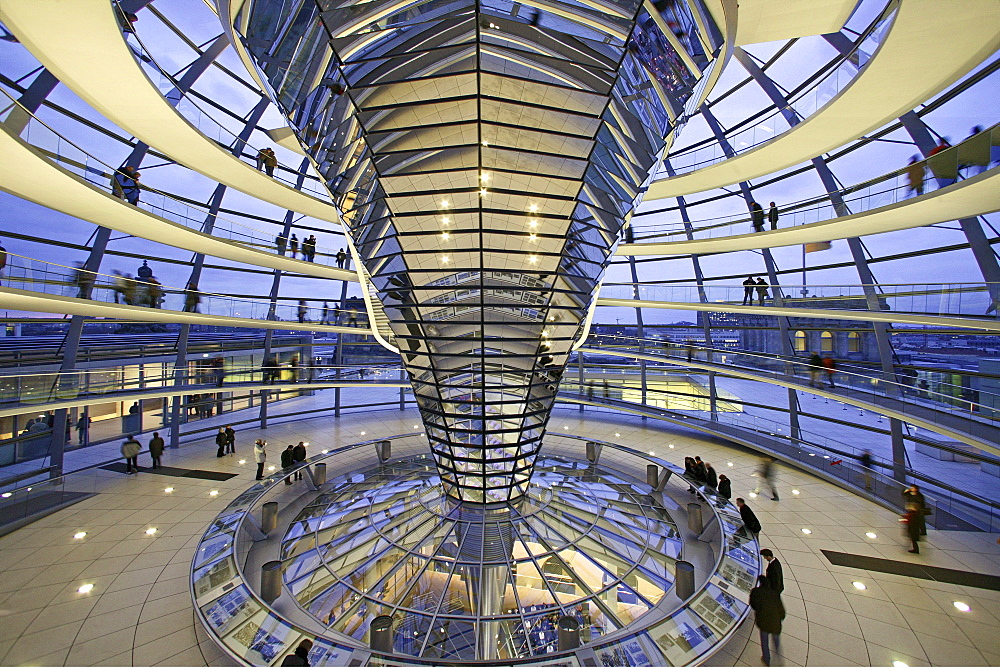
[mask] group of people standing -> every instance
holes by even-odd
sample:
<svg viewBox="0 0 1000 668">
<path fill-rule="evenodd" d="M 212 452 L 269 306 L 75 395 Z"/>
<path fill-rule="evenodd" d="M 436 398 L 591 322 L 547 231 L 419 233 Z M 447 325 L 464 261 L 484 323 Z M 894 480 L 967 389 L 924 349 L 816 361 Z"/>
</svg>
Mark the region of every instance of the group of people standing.
<svg viewBox="0 0 1000 668">
<path fill-rule="evenodd" d="M 760 306 L 764 306 L 764 300 L 769 298 L 768 292 L 769 284 L 760 277 L 756 278 L 750 274 L 742 283 L 744 290 L 743 300 L 742 305 L 753 305 L 755 291 Z"/>
<path fill-rule="evenodd" d="M 751 216 L 751 221 L 754 232 L 762 232 L 765 228 L 765 220 L 770 223 L 770 230 L 776 230 L 779 218 L 779 213 L 775 202 L 770 202 L 770 207 L 766 214 L 760 204 L 755 201 L 751 201 L 749 205 Z"/>
<path fill-rule="evenodd" d="M 290 258 L 297 259 L 301 252 L 301 259 L 310 262 L 314 262 L 315 260 L 317 241 L 315 235 L 311 235 L 301 242 L 293 232 L 288 238 L 283 231 L 275 238 L 275 243 L 278 254 L 284 256 L 287 250 L 290 254 Z"/>
<path fill-rule="evenodd" d="M 217 446 L 217 457 L 222 457 L 228 454 L 235 455 L 235 442 L 236 432 L 229 424 L 224 427 L 220 427 L 218 432 L 215 438 L 215 442 Z"/>
<path fill-rule="evenodd" d="M 725 474 L 718 475 L 710 463 L 703 462 L 700 456 L 694 457 L 685 457 L 684 463 L 685 465 L 684 476 L 693 483 L 705 485 L 720 496 L 728 500 L 731 496 L 731 482 Z M 689 487 L 689 493 L 695 493 L 694 487 Z"/>
<path fill-rule="evenodd" d="M 302 470 L 293 470 L 301 466 L 306 459 L 307 455 L 305 442 L 300 441 L 297 445 L 290 444 L 281 452 L 280 459 L 281 466 L 284 471 L 291 474 L 285 480 L 285 485 L 291 485 L 293 480 L 302 480 Z M 262 480 L 267 457 L 266 449 L 267 443 L 265 439 L 257 439 L 254 446 L 254 456 L 257 467 L 255 480 Z"/>
</svg>

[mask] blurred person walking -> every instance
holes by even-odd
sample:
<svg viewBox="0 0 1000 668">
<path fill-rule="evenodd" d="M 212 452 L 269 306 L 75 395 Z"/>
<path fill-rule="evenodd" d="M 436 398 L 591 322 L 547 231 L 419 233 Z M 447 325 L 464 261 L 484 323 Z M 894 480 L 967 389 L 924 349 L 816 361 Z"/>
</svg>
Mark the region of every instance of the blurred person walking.
<svg viewBox="0 0 1000 668">
<path fill-rule="evenodd" d="M 275 242 L 278 254 L 284 256 L 286 251 L 288 239 L 283 232 L 276 236 Z"/>
<path fill-rule="evenodd" d="M 76 423 L 75 427 L 77 431 L 78 440 L 78 444 L 82 446 L 87 444 L 89 440 L 89 430 L 91 419 L 87 413 L 82 413 Z"/>
<path fill-rule="evenodd" d="M 859 463 L 862 469 L 866 491 L 871 491 L 872 474 L 874 465 L 874 461 L 872 453 L 870 450 L 866 450 L 859 456 Z"/>
<path fill-rule="evenodd" d="M 834 377 L 836 372 L 836 362 L 829 353 L 822 358 L 822 364 L 826 373 L 829 387 L 835 387 Z"/>
<path fill-rule="evenodd" d="M 299 300 L 298 304 L 297 315 L 299 323 L 305 323 L 306 321 L 307 311 L 306 300 Z"/>
<path fill-rule="evenodd" d="M 84 268 L 84 263 L 77 261 L 74 277 L 74 283 L 77 288 L 77 298 L 84 299 L 90 299 L 93 286 L 95 282 L 95 276 L 94 272 L 89 271 Z"/>
<path fill-rule="evenodd" d="M 751 201 L 750 206 L 751 219 L 754 232 L 760 232 L 764 231 L 765 219 L 765 214 L 760 204 L 755 201 Z"/>
<path fill-rule="evenodd" d="M 755 624 L 758 628 L 762 653 L 761 660 L 764 666 L 771 666 L 770 643 L 773 639 L 775 653 L 780 653 L 780 636 L 782 628 L 782 622 L 786 614 L 779 595 L 768 582 L 765 575 L 758 576 L 757 586 L 751 590 L 749 600 L 750 607 L 755 611 Z"/>
<path fill-rule="evenodd" d="M 198 309 L 201 299 L 197 284 L 190 280 L 187 285 L 184 292 L 184 302 L 183 311 L 185 312 L 198 313 Z"/>
<path fill-rule="evenodd" d="M 137 460 L 139 454 L 141 450 L 141 444 L 135 439 L 134 435 L 129 435 L 126 441 L 124 441 L 120 449 L 122 455 L 126 461 L 126 475 L 139 472 Z"/>
<path fill-rule="evenodd" d="M 917 484 L 911 484 L 902 494 L 904 507 L 908 509 L 912 508 L 917 512 L 916 525 L 920 535 L 927 535 L 926 524 L 925 517 L 930 514 L 925 498 Z"/>
<path fill-rule="evenodd" d="M 808 362 L 808 369 L 810 380 L 810 387 L 816 387 L 816 382 L 824 368 L 823 361 L 819 354 L 814 351 L 811 355 Z"/>
<path fill-rule="evenodd" d="M 906 169 L 906 173 L 908 181 L 908 192 L 914 192 L 919 196 L 924 194 L 924 187 L 925 163 L 919 161 L 919 157 L 915 155 L 910 160 Z"/>
<path fill-rule="evenodd" d="M 773 501 L 780 501 L 776 488 L 775 481 L 776 477 L 775 474 L 774 459 L 770 457 L 765 457 L 761 463 L 761 467 L 757 474 L 760 482 L 754 492 L 759 493 L 765 484 L 770 487 Z"/>
<path fill-rule="evenodd" d="M 290 255 L 292 259 L 297 259 L 299 248 L 299 241 L 293 232 L 289 241 L 289 245 Z"/>
</svg>

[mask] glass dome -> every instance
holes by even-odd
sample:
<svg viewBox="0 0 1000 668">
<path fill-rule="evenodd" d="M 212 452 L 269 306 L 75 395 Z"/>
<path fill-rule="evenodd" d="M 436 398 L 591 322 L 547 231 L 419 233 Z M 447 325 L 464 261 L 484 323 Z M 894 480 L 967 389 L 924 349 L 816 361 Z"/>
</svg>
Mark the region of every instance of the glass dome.
<svg viewBox="0 0 1000 668">
<path fill-rule="evenodd" d="M 662 506 L 654 506 L 647 486 L 616 471 L 556 457 L 543 457 L 527 496 L 518 504 L 472 507 L 456 503 L 444 494 L 436 468 L 430 458 L 419 457 L 386 466 L 373 466 L 338 483 L 301 511 L 283 538 L 281 556 L 285 564 L 284 580 L 300 607 L 328 628 L 367 642 L 369 622 L 381 614 L 394 618 L 394 652 L 433 659 L 500 660 L 542 655 L 556 650 L 556 620 L 565 614 L 577 618 L 586 641 L 624 627 L 652 609 L 672 586 L 675 559 L 680 558 L 681 542 L 675 523 Z"/>
</svg>

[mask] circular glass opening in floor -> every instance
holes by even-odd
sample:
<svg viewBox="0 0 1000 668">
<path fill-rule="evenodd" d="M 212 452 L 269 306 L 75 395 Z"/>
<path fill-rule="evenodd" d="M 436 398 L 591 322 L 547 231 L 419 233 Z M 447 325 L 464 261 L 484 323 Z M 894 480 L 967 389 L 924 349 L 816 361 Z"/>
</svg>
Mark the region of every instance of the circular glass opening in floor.
<svg viewBox="0 0 1000 668">
<path fill-rule="evenodd" d="M 622 473 L 556 457 L 543 457 L 536 466 L 529 493 L 519 504 L 487 507 L 459 505 L 444 495 L 431 458 L 418 457 L 348 475 L 300 512 L 284 536 L 281 549 L 286 584 L 301 607 L 327 627 L 367 643 L 369 623 L 381 614 L 393 617 L 393 653 L 443 660 L 501 660 L 543 655 L 556 651 L 558 617 L 569 614 L 580 623 L 584 643 L 628 625 L 655 606 L 673 584 L 674 564 L 682 548 L 676 525 L 664 508 L 652 502 L 648 486 Z"/>
</svg>

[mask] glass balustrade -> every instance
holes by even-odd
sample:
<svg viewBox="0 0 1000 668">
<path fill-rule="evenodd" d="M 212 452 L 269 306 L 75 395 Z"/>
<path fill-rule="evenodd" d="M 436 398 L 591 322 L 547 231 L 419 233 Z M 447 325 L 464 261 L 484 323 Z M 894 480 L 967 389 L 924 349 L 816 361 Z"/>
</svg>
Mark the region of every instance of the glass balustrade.
<svg viewBox="0 0 1000 668">
<path fill-rule="evenodd" d="M 92 155 L 39 119 L 30 114 L 28 122 L 20 137 L 58 165 L 100 189 L 111 192 L 111 178 L 116 168 Z M 169 193 L 157 190 L 142 184 L 139 200 L 136 206 L 166 220 L 200 232 L 204 231 L 206 219 L 211 216 L 208 207 L 195 206 Z M 210 236 L 230 241 L 259 250 L 288 256 L 294 259 L 306 259 L 302 245 L 304 238 L 299 240 L 297 251 L 293 253 L 290 244 L 279 249 L 277 237 L 281 232 L 278 227 L 274 234 L 248 226 L 221 213 L 215 215 Z M 335 253 L 317 251 L 313 261 L 326 266 L 331 266 L 337 262 Z M 3 95 L 0 102 L 9 103 L 8 110 L 17 103 L 4 91 L 0 90 Z"/>
<path fill-rule="evenodd" d="M 368 316 L 364 309 L 342 308 L 332 305 L 322 306 L 310 301 L 304 305 L 284 303 L 274 305 L 273 317 L 268 317 L 272 306 L 268 299 L 253 300 L 154 284 L 135 278 L 91 272 L 8 253 L 8 263 L 4 271 L 3 286 L 58 296 L 90 299 L 94 301 L 175 311 L 185 311 L 207 315 L 230 317 L 252 320 L 274 320 L 293 323 L 316 325 L 337 325 L 355 327 L 363 334 L 368 333 Z"/>
<path fill-rule="evenodd" d="M 671 174 L 665 169 L 658 172 L 654 178 L 661 178 L 688 173 L 723 161 L 733 153 L 739 155 L 779 136 L 794 126 L 788 121 L 789 117 L 801 120 L 808 118 L 820 110 L 857 78 L 883 40 L 895 14 L 895 6 L 891 5 L 870 27 L 865 35 L 858 40 L 851 52 L 841 58 L 838 65 L 808 88 L 792 97 L 787 105 L 774 111 L 755 121 L 750 126 L 727 133 L 726 138 L 731 150 L 727 151 L 721 142 L 714 141 L 704 146 L 698 146 L 669 156 Z"/>
<path fill-rule="evenodd" d="M 867 181 L 836 191 L 833 196 L 816 197 L 783 205 L 779 208 L 779 218 L 775 228 L 764 219 L 762 229 L 756 231 L 748 212 L 692 221 L 690 231 L 679 218 L 669 222 L 642 222 L 643 216 L 634 217 L 631 242 L 662 242 L 720 238 L 773 229 L 782 229 L 832 220 L 841 216 L 869 211 L 909 200 L 996 168 L 1000 163 L 1000 125 L 995 125 L 971 136 L 954 146 L 942 150 L 927 158 Z"/>
<path fill-rule="evenodd" d="M 662 342 L 644 341 L 645 354 L 690 363 L 695 368 L 705 365 L 751 374 L 758 378 L 767 378 L 779 384 L 810 385 L 838 396 L 876 405 L 902 414 L 904 419 L 916 419 L 946 426 L 953 431 L 987 439 L 995 437 L 993 430 L 1000 426 L 1000 416 L 991 408 L 991 401 L 1000 399 L 991 395 L 988 400 L 981 392 L 977 401 L 964 401 L 945 393 L 883 378 L 875 373 L 858 373 L 839 367 L 829 379 L 824 368 L 811 365 L 807 359 L 729 350 L 708 349 L 692 346 L 689 358 L 688 347 Z M 614 348 L 635 350 L 639 344 L 638 340 L 596 335 L 587 341 L 591 350 L 596 353 L 606 353 Z M 711 352 L 712 362 L 705 361 Z"/>
<path fill-rule="evenodd" d="M 779 291 L 767 285 L 762 292 L 757 286 L 748 290 L 742 285 L 658 285 L 630 284 L 603 284 L 599 297 L 609 299 L 630 299 L 683 304 L 699 303 L 745 305 L 770 307 L 779 304 L 785 308 L 852 310 L 870 310 L 865 291 L 867 286 L 875 291 L 880 311 L 935 316 L 987 317 L 992 308 L 994 296 L 1000 294 L 1000 283 L 897 284 L 853 285 L 781 285 Z"/>
</svg>

